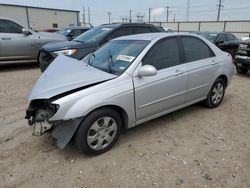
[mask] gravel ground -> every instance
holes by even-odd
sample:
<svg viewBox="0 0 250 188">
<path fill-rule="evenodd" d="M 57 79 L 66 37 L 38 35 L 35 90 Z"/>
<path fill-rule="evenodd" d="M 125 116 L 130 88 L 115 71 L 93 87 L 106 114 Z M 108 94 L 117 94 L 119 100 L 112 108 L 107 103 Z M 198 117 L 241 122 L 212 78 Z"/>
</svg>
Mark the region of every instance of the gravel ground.
<svg viewBox="0 0 250 188">
<path fill-rule="evenodd" d="M 63 150 L 58 149 L 51 145 L 51 140 L 48 135 L 37 137 L 32 136 L 32 128 L 28 126 L 24 117 L 27 104 L 25 97 L 40 74 L 39 69 L 32 65 L 18 66 L 0 66 L 0 187 L 37 187 L 41 188 L 50 187 L 70 188 L 79 187 L 166 187 L 188 187 L 192 188 L 199 187 L 229 187 L 250 188 L 250 182 L 250 79 L 250 75 L 242 76 L 236 73 L 226 93 L 224 100 L 220 107 L 212 110 L 207 108 L 200 104 L 194 105 L 154 120 L 127 131 L 122 134 L 117 144 L 108 152 L 99 156 L 93 157 L 86 156 L 75 150 L 72 143 Z"/>
</svg>

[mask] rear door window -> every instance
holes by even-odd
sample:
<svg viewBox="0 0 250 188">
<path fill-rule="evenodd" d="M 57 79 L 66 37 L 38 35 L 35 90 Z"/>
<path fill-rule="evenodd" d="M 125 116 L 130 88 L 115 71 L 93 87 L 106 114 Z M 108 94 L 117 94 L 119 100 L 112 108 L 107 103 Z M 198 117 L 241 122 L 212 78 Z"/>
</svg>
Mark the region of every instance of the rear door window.
<svg viewBox="0 0 250 188">
<path fill-rule="evenodd" d="M 185 59 L 185 62 L 189 62 L 196 61 L 208 58 L 215 56 L 214 55 L 212 51 L 205 42 L 204 42 L 197 38 L 193 37 L 181 37 L 181 39 L 183 47 Z"/>
</svg>

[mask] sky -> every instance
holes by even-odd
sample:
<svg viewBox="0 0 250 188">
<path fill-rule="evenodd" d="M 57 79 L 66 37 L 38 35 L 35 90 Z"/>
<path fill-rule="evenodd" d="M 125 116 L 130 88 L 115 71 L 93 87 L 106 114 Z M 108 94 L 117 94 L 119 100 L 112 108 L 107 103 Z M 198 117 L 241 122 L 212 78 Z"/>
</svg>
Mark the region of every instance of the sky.
<svg viewBox="0 0 250 188">
<path fill-rule="evenodd" d="M 90 20 L 93 25 L 99 25 L 104 23 L 108 23 L 108 12 L 112 13 L 110 14 L 111 22 L 116 22 L 121 21 L 121 18 L 129 18 L 129 10 L 133 11 L 132 12 L 132 20 L 135 21 L 137 20 L 136 15 L 138 14 L 144 16 L 144 21 L 148 21 L 149 17 L 149 8 L 153 9 L 156 8 L 164 8 L 169 6 L 169 21 L 173 21 L 175 16 L 175 21 L 186 21 L 187 0 L 0 0 L 0 3 L 7 4 L 23 5 L 62 9 L 77 10 L 81 11 L 80 16 L 80 20 L 82 20 L 82 15 L 83 5 L 87 13 L 88 6 L 90 9 Z M 190 4 L 189 21 L 216 20 L 217 16 L 218 6 L 219 0 L 190 0 Z M 221 20 L 250 20 L 250 16 L 249 12 L 250 8 L 250 0 L 222 0 L 223 7 L 221 13 Z M 166 11 L 162 11 L 163 9 L 157 9 L 161 10 L 159 15 L 151 16 L 151 21 L 166 21 Z M 88 17 L 86 14 L 86 21 L 88 21 Z"/>
</svg>

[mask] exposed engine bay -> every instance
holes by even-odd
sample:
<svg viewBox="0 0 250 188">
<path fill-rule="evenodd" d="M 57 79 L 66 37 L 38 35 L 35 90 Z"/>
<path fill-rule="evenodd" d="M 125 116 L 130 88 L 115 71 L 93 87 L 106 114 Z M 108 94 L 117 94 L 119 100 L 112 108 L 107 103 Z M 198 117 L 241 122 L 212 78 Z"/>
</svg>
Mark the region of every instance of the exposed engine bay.
<svg viewBox="0 0 250 188">
<path fill-rule="evenodd" d="M 24 118 L 28 119 L 28 121 L 30 126 L 34 126 L 33 131 L 33 135 L 37 136 L 41 136 L 42 135 L 46 132 L 50 130 L 52 131 L 52 136 L 56 139 L 56 143 L 57 147 L 62 148 L 64 148 L 68 143 L 71 139 L 79 125 L 82 119 L 83 118 L 72 119 L 74 120 L 62 121 L 50 122 L 49 119 L 56 113 L 59 108 L 59 105 L 52 104 L 51 100 L 44 99 L 40 99 L 38 100 L 32 100 L 26 112 L 26 117 Z"/>
<path fill-rule="evenodd" d="M 42 99 L 37 99 L 39 100 L 35 100 L 31 101 L 31 102 L 27 110 L 26 111 L 26 117 L 24 118 L 28 119 L 28 122 L 30 126 L 35 124 L 35 122 L 48 122 L 51 117 L 56 113 L 59 108 L 59 105 L 52 104 L 50 100 Z"/>
</svg>

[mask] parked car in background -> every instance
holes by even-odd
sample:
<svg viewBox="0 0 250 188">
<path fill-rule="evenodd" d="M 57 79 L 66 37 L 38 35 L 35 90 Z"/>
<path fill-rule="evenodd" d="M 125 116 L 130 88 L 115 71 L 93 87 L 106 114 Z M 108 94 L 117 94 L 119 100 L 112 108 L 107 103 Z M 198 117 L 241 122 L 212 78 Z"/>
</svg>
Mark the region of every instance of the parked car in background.
<svg viewBox="0 0 250 188">
<path fill-rule="evenodd" d="M 0 18 L 0 63 L 6 63 L 29 62 L 37 62 L 38 56 L 39 51 L 40 47 L 47 43 L 51 42 L 60 41 L 65 41 L 66 39 L 65 37 L 58 34 L 53 33 L 41 32 L 35 32 L 22 26 L 16 22 L 7 18 Z"/>
<path fill-rule="evenodd" d="M 66 146 L 73 136 L 77 148 L 84 153 L 96 155 L 107 151 L 114 145 L 118 138 L 122 128 L 129 128 L 203 100 L 211 108 L 218 107 L 222 102 L 226 88 L 229 84 L 234 73 L 234 66 L 230 55 L 220 50 L 203 38 L 196 35 L 171 33 L 153 33 L 127 36 L 112 40 L 82 60 L 78 60 L 61 55 L 60 54 L 41 76 L 34 86 L 28 98 L 30 105 L 25 113 L 30 125 L 34 125 L 34 134 L 40 135 L 52 128 L 52 136 L 56 138 L 58 147 L 62 148 Z"/>
<path fill-rule="evenodd" d="M 230 33 L 222 32 L 194 32 L 197 34 L 207 39 L 213 43 L 222 50 L 231 54 L 233 58 L 234 58 L 239 45 L 239 41 L 237 38 L 237 37 Z"/>
<path fill-rule="evenodd" d="M 81 34 L 89 30 L 91 28 L 79 27 L 67 27 L 69 28 L 65 28 L 57 32 L 57 33 L 65 36 L 68 40 L 72 40 Z"/>
<path fill-rule="evenodd" d="M 238 50 L 235 57 L 235 64 L 237 72 L 241 74 L 246 74 L 250 69 L 250 39 L 240 42 Z"/>
<path fill-rule="evenodd" d="M 100 46 L 104 44 L 110 40 L 122 36 L 136 34 L 144 33 L 161 32 L 165 31 L 160 27 L 155 26 L 150 24 L 124 23 L 122 24 L 105 24 L 98 27 L 93 28 L 86 32 L 80 35 L 71 41 L 59 42 L 48 44 L 43 46 L 40 51 L 39 62 L 40 67 L 43 72 L 49 65 L 59 54 L 63 54 L 72 57 L 76 59 L 82 59 L 88 54 L 96 50 Z"/>
<path fill-rule="evenodd" d="M 250 39 L 250 34 L 248 34 L 246 35 L 240 39 L 243 41 L 248 40 Z"/>
</svg>

